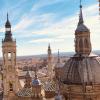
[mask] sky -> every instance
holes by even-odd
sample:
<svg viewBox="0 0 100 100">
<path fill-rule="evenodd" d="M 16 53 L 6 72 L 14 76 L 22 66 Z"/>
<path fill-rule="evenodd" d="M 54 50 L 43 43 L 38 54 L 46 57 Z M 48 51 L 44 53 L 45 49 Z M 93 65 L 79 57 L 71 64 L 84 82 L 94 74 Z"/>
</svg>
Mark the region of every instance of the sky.
<svg viewBox="0 0 100 100">
<path fill-rule="evenodd" d="M 81 0 L 0 0 L 0 42 L 3 38 L 4 40 L 5 30 L 5 25 L 7 14 L 8 11 L 10 21 L 12 26 L 12 30 L 13 38 L 16 39 L 17 43 L 17 56 L 31 55 L 46 54 L 47 52 L 48 45 L 50 42 L 51 46 L 52 52 L 57 52 L 58 48 L 60 51 L 61 52 L 70 52 L 74 51 L 74 41 L 75 35 L 74 37 L 75 29 L 76 29 L 79 17 L 79 1 Z M 100 25 L 100 21 L 98 13 L 99 13 L 98 8 L 99 10 L 98 4 L 98 0 L 82 0 L 83 7 L 83 11 L 84 21 L 85 25 L 90 29 L 91 35 L 92 49 L 95 50 L 100 50 Z M 0 43 L 0 56 L 2 56 L 2 42 L 1 41 Z"/>
</svg>

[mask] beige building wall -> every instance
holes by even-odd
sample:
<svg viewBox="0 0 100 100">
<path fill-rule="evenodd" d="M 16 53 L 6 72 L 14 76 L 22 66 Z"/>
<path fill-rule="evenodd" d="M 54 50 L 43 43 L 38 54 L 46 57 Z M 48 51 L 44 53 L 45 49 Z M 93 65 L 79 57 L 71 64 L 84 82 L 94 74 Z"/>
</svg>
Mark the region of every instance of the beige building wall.
<svg viewBox="0 0 100 100">
<path fill-rule="evenodd" d="M 18 78 L 16 70 L 15 66 L 16 68 L 16 42 L 14 41 L 11 42 L 3 42 L 2 45 L 3 59 L 3 73 L 4 71 L 3 76 L 3 81 L 4 91 L 4 100 L 8 100 L 10 99 L 5 99 L 6 98 L 10 97 L 9 96 L 9 92 L 12 91 L 14 92 L 12 93 L 17 93 L 19 87 L 17 86 L 19 85 Z"/>
</svg>

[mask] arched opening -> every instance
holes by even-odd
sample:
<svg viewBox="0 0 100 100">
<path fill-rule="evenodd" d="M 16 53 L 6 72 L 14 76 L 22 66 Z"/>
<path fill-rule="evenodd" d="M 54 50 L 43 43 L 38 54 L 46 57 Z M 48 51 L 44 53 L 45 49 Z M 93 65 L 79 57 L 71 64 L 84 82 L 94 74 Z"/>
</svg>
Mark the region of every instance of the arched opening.
<svg viewBox="0 0 100 100">
<path fill-rule="evenodd" d="M 9 52 L 8 55 L 8 60 L 11 61 L 11 52 Z"/>
<path fill-rule="evenodd" d="M 88 48 L 89 47 L 88 42 L 88 40 L 86 39 L 84 40 L 85 48 Z"/>
<path fill-rule="evenodd" d="M 12 91 L 13 91 L 13 85 L 10 81 L 9 83 L 9 90 Z"/>
<path fill-rule="evenodd" d="M 82 53 L 83 47 L 83 43 L 82 39 L 80 39 L 79 44 L 79 49 Z"/>
<path fill-rule="evenodd" d="M 92 98 L 88 98 L 87 100 L 94 100 Z"/>
</svg>

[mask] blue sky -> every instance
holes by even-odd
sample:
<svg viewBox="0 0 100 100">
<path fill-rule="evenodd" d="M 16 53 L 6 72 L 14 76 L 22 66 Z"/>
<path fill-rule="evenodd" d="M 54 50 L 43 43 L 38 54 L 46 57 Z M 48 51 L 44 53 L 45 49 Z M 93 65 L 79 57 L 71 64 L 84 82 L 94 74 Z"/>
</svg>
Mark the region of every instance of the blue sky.
<svg viewBox="0 0 100 100">
<path fill-rule="evenodd" d="M 6 17 L 7 11 L 9 14 L 9 19 L 12 25 L 12 33 L 14 38 L 16 38 L 17 42 L 17 54 L 18 56 L 25 55 L 34 55 L 38 54 L 47 53 L 48 42 L 49 43 L 51 44 L 52 52 L 57 52 L 58 49 L 60 49 L 60 52 L 67 52 L 74 51 L 74 33 L 77 26 L 78 21 L 79 9 L 79 0 L 0 0 L 0 38 L 1 42 L 4 36 L 5 32 L 5 28 L 4 26 L 6 21 Z M 83 9 L 85 24 L 91 31 L 91 39 L 93 50 L 100 50 L 99 41 L 100 43 L 100 37 L 99 32 L 100 34 L 100 29 L 98 11 L 98 4 L 97 0 L 84 0 L 82 1 L 83 7 Z M 0 57 L 2 54 L 2 50 L 0 47 Z M 2 46 L 2 45 L 0 42 L 0 46 Z"/>
</svg>

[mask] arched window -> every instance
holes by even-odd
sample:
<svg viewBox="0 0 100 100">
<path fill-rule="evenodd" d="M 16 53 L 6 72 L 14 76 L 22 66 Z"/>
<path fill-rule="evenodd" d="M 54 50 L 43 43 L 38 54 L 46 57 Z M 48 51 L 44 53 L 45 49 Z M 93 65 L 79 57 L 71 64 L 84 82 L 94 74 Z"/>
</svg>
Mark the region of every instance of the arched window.
<svg viewBox="0 0 100 100">
<path fill-rule="evenodd" d="M 87 95 L 86 100 L 92 100 L 94 99 L 90 96 L 88 96 Z M 95 100 L 96 100 L 96 99 L 95 98 Z"/>
<path fill-rule="evenodd" d="M 8 55 L 8 60 L 11 61 L 11 52 L 9 52 Z"/>
<path fill-rule="evenodd" d="M 13 91 L 13 85 L 10 81 L 9 85 L 10 91 Z"/>
<path fill-rule="evenodd" d="M 94 100 L 91 98 L 87 99 L 90 100 Z"/>
<path fill-rule="evenodd" d="M 79 48 L 82 49 L 83 47 L 83 43 L 82 39 L 80 39 L 79 44 Z"/>
<path fill-rule="evenodd" d="M 78 42 L 77 38 L 75 41 L 74 39 L 75 45 L 76 49 L 77 48 Z"/>
<path fill-rule="evenodd" d="M 90 47 L 88 46 L 89 44 L 88 45 L 88 40 L 86 39 L 84 40 L 85 48 L 86 48 Z"/>
</svg>

